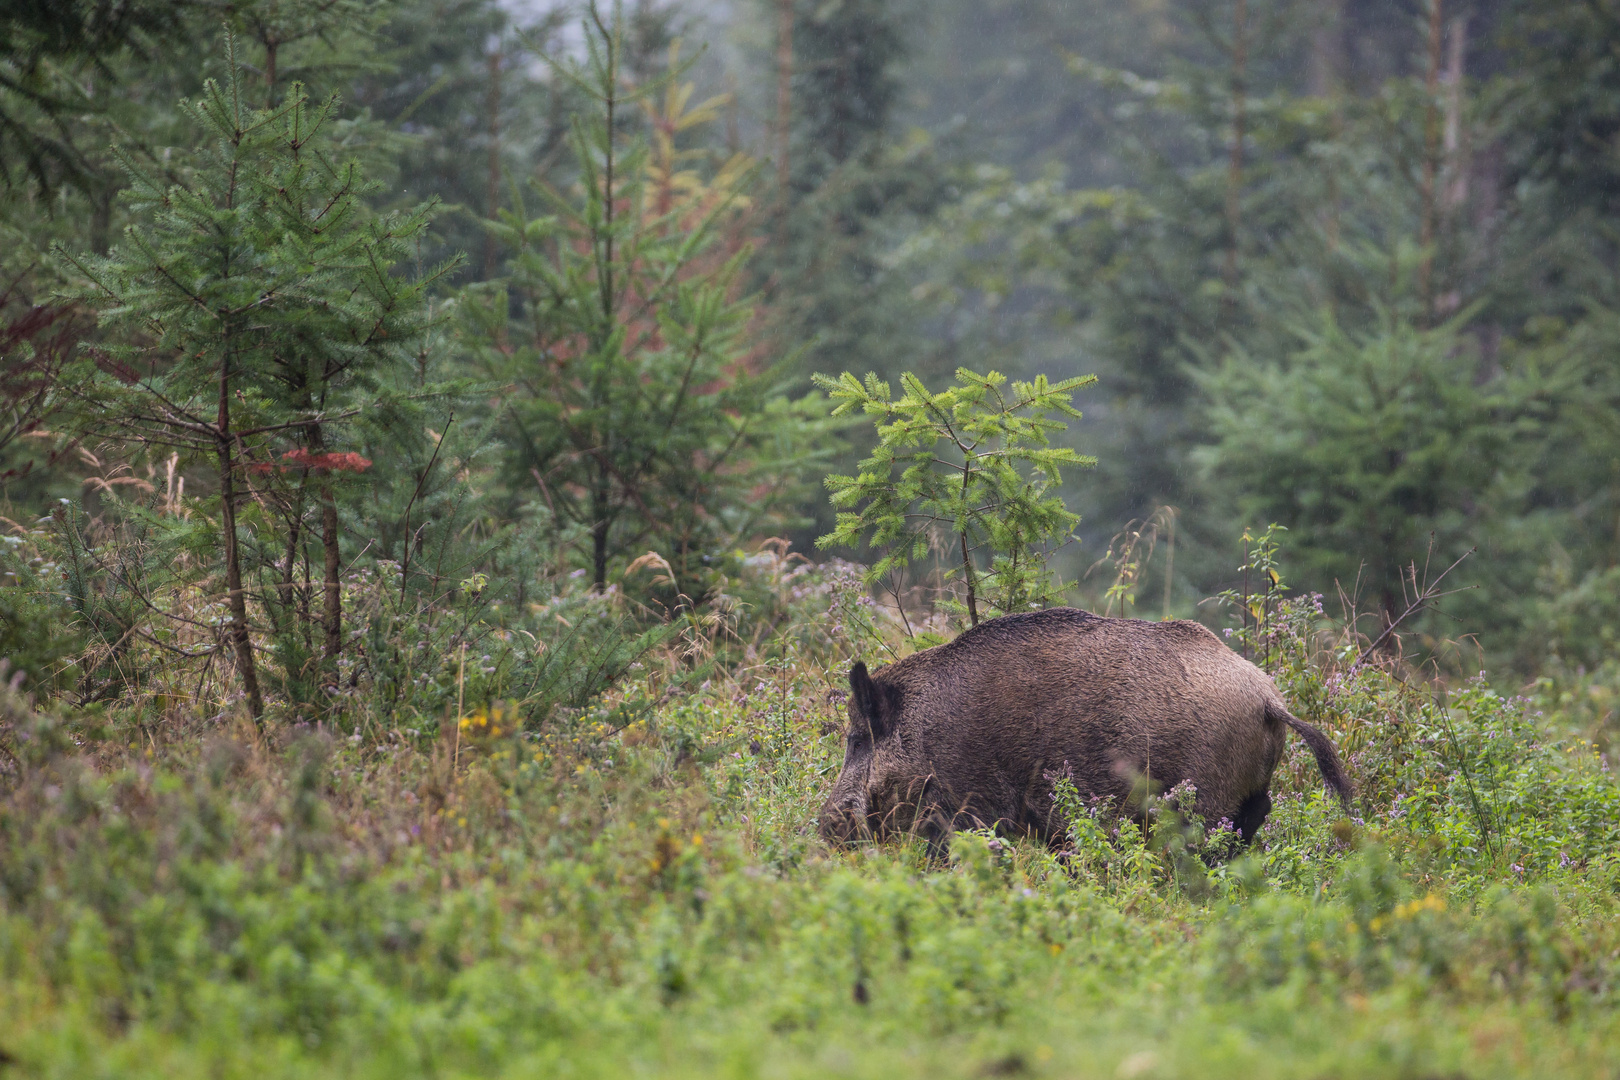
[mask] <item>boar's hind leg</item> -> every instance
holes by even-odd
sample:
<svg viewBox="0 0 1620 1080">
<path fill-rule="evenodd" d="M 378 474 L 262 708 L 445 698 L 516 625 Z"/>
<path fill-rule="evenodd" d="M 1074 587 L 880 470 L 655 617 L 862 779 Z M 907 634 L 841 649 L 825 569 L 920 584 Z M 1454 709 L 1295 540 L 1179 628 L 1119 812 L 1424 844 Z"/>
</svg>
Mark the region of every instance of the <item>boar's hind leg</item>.
<svg viewBox="0 0 1620 1080">
<path fill-rule="evenodd" d="M 1246 844 L 1251 844 L 1265 821 L 1272 807 L 1272 803 L 1266 790 L 1261 790 L 1245 799 L 1238 810 L 1234 824 Z"/>
</svg>

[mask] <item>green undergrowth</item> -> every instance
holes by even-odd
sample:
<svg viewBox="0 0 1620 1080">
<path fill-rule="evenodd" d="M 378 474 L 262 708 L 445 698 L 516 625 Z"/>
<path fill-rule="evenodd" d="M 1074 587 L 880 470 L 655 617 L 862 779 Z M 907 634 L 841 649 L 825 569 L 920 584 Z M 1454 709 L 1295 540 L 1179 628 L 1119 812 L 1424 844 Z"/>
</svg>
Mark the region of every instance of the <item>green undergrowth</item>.
<svg viewBox="0 0 1620 1080">
<path fill-rule="evenodd" d="M 1181 792 L 1164 792 L 1143 826 L 1069 792 L 1067 844 L 959 833 L 947 861 L 930 863 L 920 843 L 834 854 L 814 836 L 814 816 L 843 759 L 837 671 L 794 654 L 666 700 L 627 727 L 613 696 L 535 732 L 495 705 L 436 735 L 195 721 L 140 740 L 107 737 L 107 718 L 38 712 L 14 690 L 4 695 L 0 768 L 0 1077 L 784 1076 L 1369 1077 L 1609 1076 L 1619 1053 L 1620 790 L 1567 686 L 1542 685 L 1532 700 L 1501 695 L 1479 681 L 1443 687 L 1352 664 L 1315 641 L 1305 608 L 1285 610 L 1270 662 L 1295 711 L 1330 730 L 1359 789 L 1355 818 L 1342 818 L 1297 741 L 1272 786 L 1276 807 L 1254 850 L 1238 851 L 1221 825 L 1193 819 Z"/>
</svg>

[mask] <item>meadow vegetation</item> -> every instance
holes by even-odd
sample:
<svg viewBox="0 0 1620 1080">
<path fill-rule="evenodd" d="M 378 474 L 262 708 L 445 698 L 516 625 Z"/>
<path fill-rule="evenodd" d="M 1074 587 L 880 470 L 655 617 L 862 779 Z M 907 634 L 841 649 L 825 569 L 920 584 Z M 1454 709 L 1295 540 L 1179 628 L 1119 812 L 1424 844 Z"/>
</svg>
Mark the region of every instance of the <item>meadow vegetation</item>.
<svg viewBox="0 0 1620 1080">
<path fill-rule="evenodd" d="M 1392 1076 L 1605 1075 L 1616 1051 L 1620 792 L 1575 685 L 1542 682 L 1526 698 L 1500 695 L 1479 678 L 1445 686 L 1391 660 L 1358 663 L 1361 642 L 1310 597 L 1286 600 L 1233 636 L 1266 659 L 1295 710 L 1331 731 L 1359 788 L 1352 820 L 1321 789 L 1308 753 L 1294 745 L 1273 786 L 1276 808 L 1254 849 L 1240 850 L 1228 826 L 1191 819 L 1185 789 L 1162 792 L 1144 828 L 1053 778 L 1070 825 L 1062 851 L 1013 837 L 958 833 L 946 862 L 930 863 L 921 842 L 835 853 L 814 836 L 815 813 L 843 759 L 842 673 L 851 657 L 907 648 L 900 625 L 866 596 L 858 568 L 797 560 L 777 546 L 737 560 L 728 584 L 738 616 L 644 645 L 613 687 L 589 700 L 511 698 L 525 637 L 492 628 L 472 680 L 461 663 L 429 672 L 446 697 L 407 718 L 386 708 L 381 679 L 367 674 L 341 720 L 254 725 L 242 712 L 207 716 L 188 685 L 157 676 L 142 689 L 144 708 L 60 710 L 8 689 L 0 735 L 1 1045 L 12 1073 L 29 1076 L 710 1075 Z M 348 601 L 362 611 L 374 583 L 356 578 Z M 392 643 L 408 653 L 415 626 Z"/>
</svg>

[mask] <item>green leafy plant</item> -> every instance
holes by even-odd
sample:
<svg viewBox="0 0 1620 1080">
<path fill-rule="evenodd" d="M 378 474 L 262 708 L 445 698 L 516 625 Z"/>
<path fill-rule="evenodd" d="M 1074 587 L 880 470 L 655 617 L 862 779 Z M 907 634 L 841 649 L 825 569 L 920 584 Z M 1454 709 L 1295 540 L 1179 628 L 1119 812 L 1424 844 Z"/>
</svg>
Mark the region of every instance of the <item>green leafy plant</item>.
<svg viewBox="0 0 1620 1080">
<path fill-rule="evenodd" d="M 1100 567 L 1111 567 L 1114 572 L 1114 581 L 1108 585 L 1102 597 L 1104 615 L 1112 615 L 1116 603 L 1123 618 L 1136 603 L 1137 593 L 1145 572 L 1152 559 L 1162 531 L 1169 537 L 1164 572 L 1164 619 L 1170 618 L 1173 581 L 1176 507 L 1160 506 L 1145 520 L 1133 520 L 1111 538 L 1107 552 L 1086 572 L 1088 577 Z"/>
<path fill-rule="evenodd" d="M 835 530 L 817 540 L 820 547 L 867 545 L 880 553 L 867 574 L 868 584 L 884 581 L 898 598 L 906 568 L 937 550 L 954 548 L 952 575 L 961 574 L 970 624 L 978 624 L 981 604 L 1001 614 L 1053 603 L 1062 590 L 1045 563 L 1042 549 L 1066 543 L 1080 519 L 1066 508 L 1057 490 L 1063 467 L 1093 467 L 1097 460 L 1051 444 L 1051 436 L 1068 425 L 1051 414 L 1078 419 L 1082 414 L 1070 404 L 1074 391 L 1095 383 L 1095 376 L 1078 376 L 1051 384 L 1043 374 L 1031 382 L 1014 382 L 1008 394 L 1006 375 L 957 370 L 958 385 L 934 394 L 913 373 L 902 376 L 903 397 L 895 401 L 889 384 L 871 374 L 864 383 L 848 372 L 835 379 L 819 374 L 815 381 L 836 403 L 835 418 L 859 410 L 874 418 L 880 442 L 855 476 L 831 475 L 826 481 L 834 506 L 840 509 Z"/>
<path fill-rule="evenodd" d="M 1261 666 L 1267 666 L 1274 635 L 1272 622 L 1276 606 L 1283 596 L 1286 586 L 1281 573 L 1279 534 L 1287 531 L 1286 527 L 1273 523 L 1257 534 L 1246 528 L 1241 536 L 1244 558 L 1238 569 L 1242 576 L 1240 588 L 1224 590 L 1212 599 L 1220 605 L 1236 612 L 1241 622 L 1235 633 L 1228 631 L 1228 638 L 1234 638 L 1246 659 L 1252 650 L 1263 653 Z"/>
</svg>

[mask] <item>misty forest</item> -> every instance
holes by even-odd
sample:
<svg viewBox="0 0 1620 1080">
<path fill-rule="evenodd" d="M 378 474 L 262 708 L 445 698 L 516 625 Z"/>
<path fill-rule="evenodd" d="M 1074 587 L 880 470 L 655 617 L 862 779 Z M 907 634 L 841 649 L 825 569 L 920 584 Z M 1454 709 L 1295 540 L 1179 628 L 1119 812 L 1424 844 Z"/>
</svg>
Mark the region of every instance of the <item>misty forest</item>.
<svg viewBox="0 0 1620 1080">
<path fill-rule="evenodd" d="M 1602 0 L 0 0 L 0 1077 L 544 1077 L 1611 1078 L 1620 1055 L 1620 11 Z M 972 813 L 878 821 L 876 778 L 841 832 L 825 809 L 903 754 L 935 754 L 896 673 L 957 656 L 1082 607 L 1134 641 L 1199 640 L 1298 718 L 1269 777 L 1269 816 L 1224 812 L 1161 740 L 1115 768 L 1111 795 L 1057 753 L 1026 780 L 1042 823 Z M 1090 669 L 1212 724 L 1210 700 L 1152 680 L 1149 655 L 1129 650 Z M 1089 705 L 1030 676 L 1037 718 Z M 992 703 L 975 738 L 1022 738 Z M 1042 641 L 1001 663 L 1033 671 Z"/>
</svg>

